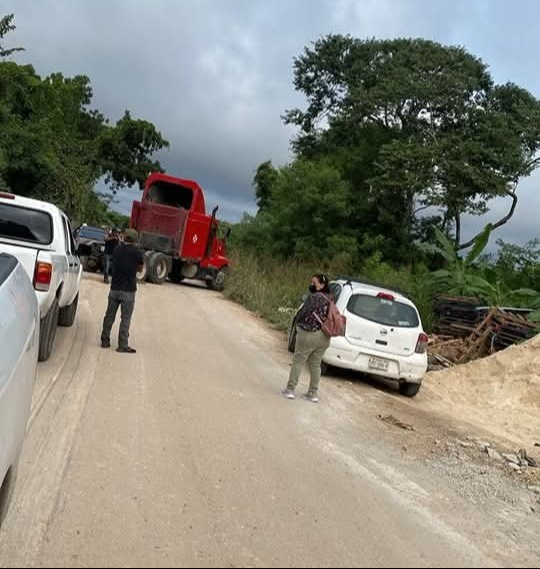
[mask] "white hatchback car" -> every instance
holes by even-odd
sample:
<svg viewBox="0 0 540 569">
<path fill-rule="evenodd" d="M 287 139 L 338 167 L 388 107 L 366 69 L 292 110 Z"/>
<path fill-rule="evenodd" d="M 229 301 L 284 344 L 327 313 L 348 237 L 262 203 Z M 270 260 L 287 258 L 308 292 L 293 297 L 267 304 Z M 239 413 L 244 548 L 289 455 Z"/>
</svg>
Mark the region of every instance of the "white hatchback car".
<svg viewBox="0 0 540 569">
<path fill-rule="evenodd" d="M 338 279 L 330 283 L 330 289 L 340 312 L 345 315 L 347 320 L 346 333 L 345 337 L 333 337 L 329 347 L 323 358 L 323 369 L 329 365 L 384 377 L 398 382 L 400 393 L 409 397 L 415 396 L 419 390 L 428 365 L 427 352 L 428 338 L 423 329 L 419 313 L 414 303 L 401 292 L 385 286 L 380 286 L 364 281 L 353 279 Z M 294 319 L 289 336 L 289 350 L 294 351 L 295 333 L 296 327 Z"/>
</svg>

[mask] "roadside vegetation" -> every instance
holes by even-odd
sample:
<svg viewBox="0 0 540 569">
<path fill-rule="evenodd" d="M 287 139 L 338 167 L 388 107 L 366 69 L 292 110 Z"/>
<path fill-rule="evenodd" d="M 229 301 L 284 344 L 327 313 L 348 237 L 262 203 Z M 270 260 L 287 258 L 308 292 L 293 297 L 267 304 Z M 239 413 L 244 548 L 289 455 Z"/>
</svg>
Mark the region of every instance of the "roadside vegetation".
<svg viewBox="0 0 540 569">
<path fill-rule="evenodd" d="M 310 273 L 326 269 L 331 275 L 350 274 L 401 287 L 408 292 L 420 309 L 427 330 L 431 326 L 431 299 L 436 292 L 477 297 L 488 305 L 540 307 L 539 241 L 535 238 L 524 245 L 497 241 L 497 251 L 486 255 L 486 248 L 501 226 L 511 223 L 519 201 L 519 183 L 538 167 L 540 142 L 540 103 L 530 92 L 512 83 L 496 85 L 486 63 L 460 47 L 446 46 L 425 39 L 367 40 L 331 34 L 312 43 L 294 61 L 294 87 L 306 98 L 305 108 L 285 111 L 283 121 L 298 128 L 292 143 L 293 157 L 290 163 L 276 168 L 270 160 L 260 163 L 253 178 L 259 212 L 234 225 L 231 243 L 235 258 L 227 294 L 283 327 L 288 321 L 283 309 L 295 307 Z M 472 237 L 463 233 L 464 218 L 472 216 L 486 218 L 485 228 Z M 494 200 L 506 200 L 507 210 L 498 220 L 491 209 Z"/>
<path fill-rule="evenodd" d="M 151 158 L 154 153 L 169 146 L 167 142 L 153 124 L 145 120 L 133 118 L 128 110 L 114 123 L 92 105 L 92 89 L 89 78 L 83 75 L 68 77 L 59 72 L 42 78 L 30 64 L 19 64 L 11 60 L 11 56 L 25 49 L 6 45 L 6 38 L 14 28 L 14 15 L 8 14 L 0 19 L 0 190 L 7 190 L 17 194 L 53 202 L 65 211 L 75 223 L 103 224 L 125 226 L 128 221 L 109 207 L 118 190 L 136 184 L 142 185 L 149 172 L 162 170 L 159 163 Z M 106 180 L 111 191 L 105 196 L 98 195 L 94 189 L 99 180 Z"/>
</svg>

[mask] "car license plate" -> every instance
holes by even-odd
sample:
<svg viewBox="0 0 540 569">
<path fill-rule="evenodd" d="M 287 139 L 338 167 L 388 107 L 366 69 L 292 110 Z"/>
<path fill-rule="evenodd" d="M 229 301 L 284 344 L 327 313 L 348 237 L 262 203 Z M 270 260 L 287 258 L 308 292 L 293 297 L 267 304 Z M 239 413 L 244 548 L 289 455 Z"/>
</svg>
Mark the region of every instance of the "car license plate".
<svg viewBox="0 0 540 569">
<path fill-rule="evenodd" d="M 378 371 L 388 371 L 389 364 L 388 360 L 376 357 L 370 357 L 369 360 L 368 365 L 369 369 L 377 370 Z"/>
</svg>

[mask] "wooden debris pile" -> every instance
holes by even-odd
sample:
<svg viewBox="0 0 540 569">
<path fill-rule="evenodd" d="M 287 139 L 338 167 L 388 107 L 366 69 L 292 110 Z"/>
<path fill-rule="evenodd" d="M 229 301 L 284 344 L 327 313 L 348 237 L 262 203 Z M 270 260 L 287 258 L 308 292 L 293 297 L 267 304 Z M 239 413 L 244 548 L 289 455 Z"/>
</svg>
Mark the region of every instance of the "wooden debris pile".
<svg viewBox="0 0 540 569">
<path fill-rule="evenodd" d="M 431 337 L 428 346 L 431 369 L 438 369 L 472 361 L 526 340 L 540 332 L 540 327 L 536 324 L 527 320 L 526 313 L 518 309 L 504 308 L 489 308 L 481 307 L 476 299 L 470 299 L 459 297 L 437 297 L 434 302 L 434 311 L 436 318 L 436 328 L 437 334 Z"/>
</svg>

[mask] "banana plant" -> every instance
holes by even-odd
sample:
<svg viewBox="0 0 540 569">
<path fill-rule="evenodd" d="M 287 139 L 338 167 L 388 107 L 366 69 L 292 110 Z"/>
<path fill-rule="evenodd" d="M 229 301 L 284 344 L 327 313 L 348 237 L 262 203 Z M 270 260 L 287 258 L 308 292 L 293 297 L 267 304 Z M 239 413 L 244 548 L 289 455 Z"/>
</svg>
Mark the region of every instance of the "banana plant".
<svg viewBox="0 0 540 569">
<path fill-rule="evenodd" d="M 459 256 L 451 240 L 439 229 L 435 227 L 434 231 L 438 244 L 427 247 L 430 252 L 440 254 L 447 261 L 447 268 L 433 272 L 432 277 L 435 285 L 443 288 L 450 294 L 479 297 L 491 306 L 506 306 L 514 304 L 531 306 L 540 308 L 540 294 L 535 290 L 526 288 L 510 289 L 494 270 L 486 269 L 481 273 L 474 263 L 482 253 L 489 242 L 492 227 L 489 223 L 476 240 L 469 253 L 463 258 Z M 540 321 L 540 309 L 538 316 Z"/>
<path fill-rule="evenodd" d="M 447 268 L 436 271 L 431 274 L 435 285 L 444 286 L 448 294 L 463 295 L 479 295 L 489 283 L 479 275 L 474 263 L 483 252 L 489 241 L 492 227 L 489 223 L 476 239 L 472 248 L 464 258 L 459 255 L 452 241 L 437 227 L 433 227 L 437 243 L 426 245 L 422 248 L 427 252 L 439 254 L 444 258 L 447 264 Z"/>
</svg>

